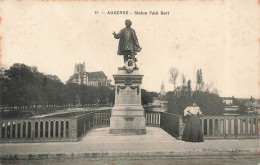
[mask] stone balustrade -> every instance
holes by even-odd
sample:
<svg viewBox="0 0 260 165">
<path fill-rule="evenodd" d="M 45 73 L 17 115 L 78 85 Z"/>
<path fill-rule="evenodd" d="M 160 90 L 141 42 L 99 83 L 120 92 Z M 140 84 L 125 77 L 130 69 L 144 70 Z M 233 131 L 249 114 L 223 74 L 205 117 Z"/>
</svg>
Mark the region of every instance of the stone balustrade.
<svg viewBox="0 0 260 165">
<path fill-rule="evenodd" d="M 94 115 L 94 126 L 97 127 L 102 127 L 109 126 L 110 124 L 111 110 L 103 110 L 101 111 L 95 112 Z"/>
<path fill-rule="evenodd" d="M 40 142 L 57 141 L 61 142 L 62 141 L 76 141 L 89 131 L 93 126 L 93 119 L 94 113 L 89 113 L 83 115 L 68 117 L 50 117 L 44 118 L 22 119 L 1 119 L 0 124 L 1 124 L 0 129 L 0 142 Z"/>
<path fill-rule="evenodd" d="M 258 127 L 258 116 L 248 116 L 242 115 L 244 116 L 210 116 L 200 117 L 200 119 L 205 140 L 206 139 L 207 139 L 214 138 L 212 139 L 221 138 L 256 138 L 259 136 Z"/>
<path fill-rule="evenodd" d="M 96 127 L 106 127 L 110 125 L 111 110 L 102 110 L 104 111 L 92 112 L 70 117 L 51 117 L 41 118 L 19 119 L 1 119 L 0 124 L 0 142 L 29 142 L 70 141 L 77 141 L 93 128 Z M 231 138 L 259 138 L 258 125 L 258 116 L 223 116 L 206 116 L 200 117 L 201 124 L 204 136 L 204 139 Z M 181 139 L 185 125 L 185 121 L 178 115 L 165 112 L 146 112 L 145 115 L 146 126 L 155 126 L 160 127 L 173 136 L 179 139 Z"/>
<path fill-rule="evenodd" d="M 145 112 L 145 116 L 146 126 L 153 126 L 160 127 L 160 124 L 161 116 L 160 112 L 147 112 L 146 114 Z"/>
<path fill-rule="evenodd" d="M 165 112 L 161 112 L 161 120 L 160 127 L 173 136 L 177 138 L 181 138 L 184 126 L 182 120 L 181 116 L 174 114 Z"/>
</svg>

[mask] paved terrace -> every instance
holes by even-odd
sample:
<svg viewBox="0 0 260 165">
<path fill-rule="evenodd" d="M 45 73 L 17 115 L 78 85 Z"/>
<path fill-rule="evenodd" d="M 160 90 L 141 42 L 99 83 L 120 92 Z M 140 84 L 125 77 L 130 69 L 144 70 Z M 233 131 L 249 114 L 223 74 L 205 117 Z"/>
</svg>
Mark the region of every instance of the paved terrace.
<svg viewBox="0 0 260 165">
<path fill-rule="evenodd" d="M 0 160 L 19 159 L 31 160 L 54 159 L 58 160 L 65 159 L 70 159 L 87 158 L 91 159 L 102 158 L 106 158 L 111 159 L 140 157 L 163 158 L 167 157 L 176 158 L 181 158 L 185 157 L 194 158 L 198 157 L 203 158 L 209 157 L 210 158 L 225 157 L 229 158 L 236 157 L 241 157 L 259 159 L 259 155 L 260 151 L 259 146 L 259 139 L 245 139 L 241 140 L 233 139 L 225 140 L 227 139 L 215 140 L 205 140 L 205 142 L 199 143 L 193 143 L 181 141 L 176 139 L 160 128 L 154 127 L 147 127 L 147 134 L 143 135 L 130 135 L 126 136 L 109 134 L 109 127 L 101 128 L 94 129 L 90 132 L 78 142 L 64 142 L 56 143 L 58 142 L 42 143 L 9 143 L 0 144 Z"/>
</svg>

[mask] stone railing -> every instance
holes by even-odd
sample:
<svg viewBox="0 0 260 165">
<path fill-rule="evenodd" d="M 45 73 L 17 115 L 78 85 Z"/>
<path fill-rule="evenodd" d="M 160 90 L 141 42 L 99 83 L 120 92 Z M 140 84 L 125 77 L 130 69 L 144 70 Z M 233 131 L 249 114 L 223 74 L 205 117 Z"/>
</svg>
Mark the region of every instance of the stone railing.
<svg viewBox="0 0 260 165">
<path fill-rule="evenodd" d="M 160 127 L 161 117 L 161 113 L 159 112 L 146 112 L 145 114 L 146 126 L 151 126 Z"/>
<path fill-rule="evenodd" d="M 252 138 L 259 138 L 258 125 L 258 116 L 226 116 L 222 115 L 220 116 L 208 116 L 200 117 L 201 124 L 202 130 L 204 137 L 204 139 L 215 139 L 219 138 L 221 139 L 225 138 L 226 139 L 231 138 L 229 139 L 245 138 L 243 139 Z M 161 128 L 173 136 L 179 139 L 181 139 L 185 125 L 185 123 L 182 118 L 183 117 L 178 115 L 167 113 L 162 112 L 161 115 Z"/>
<path fill-rule="evenodd" d="M 94 126 L 97 127 L 105 127 L 110 125 L 111 110 L 104 110 L 96 112 L 94 114 Z"/>
<path fill-rule="evenodd" d="M 201 124 L 203 133 L 204 134 L 204 138 L 207 139 L 214 138 L 212 139 L 221 138 L 258 138 L 259 135 L 258 130 L 258 116 L 207 116 L 203 117 L 200 117 Z"/>
<path fill-rule="evenodd" d="M 40 142 L 57 141 L 61 142 L 62 141 L 76 141 L 86 134 L 90 130 L 93 128 L 93 119 L 94 113 L 83 114 L 83 115 L 68 117 L 50 117 L 44 118 L 22 119 L 1 119 L 0 124 L 1 124 L 0 129 L 0 142 Z"/>
<path fill-rule="evenodd" d="M 161 112 L 161 118 L 160 127 L 173 136 L 179 139 L 180 138 L 181 138 L 184 127 L 181 116 L 174 114 L 165 112 Z"/>
<path fill-rule="evenodd" d="M 85 113 L 77 116 L 67 117 L 50 117 L 42 118 L 20 119 L 1 119 L 0 124 L 0 142 L 29 142 L 70 141 L 77 141 L 93 128 L 96 127 L 108 127 L 110 123 L 111 110 L 104 110 L 102 111 Z M 258 116 L 205 116 L 200 118 L 202 128 L 205 139 L 228 138 L 259 138 L 258 127 Z M 182 116 L 164 112 L 145 112 L 146 126 L 155 126 L 160 127 L 173 136 L 181 140 L 185 124 L 182 119 Z"/>
<path fill-rule="evenodd" d="M 99 111 L 94 113 L 94 126 L 97 127 L 104 127 L 109 126 L 110 122 L 111 112 L 111 110 L 102 110 L 104 111 Z M 149 126 L 155 126 L 160 127 L 161 113 L 159 112 L 146 112 L 145 115 L 146 121 L 146 125 Z"/>
</svg>

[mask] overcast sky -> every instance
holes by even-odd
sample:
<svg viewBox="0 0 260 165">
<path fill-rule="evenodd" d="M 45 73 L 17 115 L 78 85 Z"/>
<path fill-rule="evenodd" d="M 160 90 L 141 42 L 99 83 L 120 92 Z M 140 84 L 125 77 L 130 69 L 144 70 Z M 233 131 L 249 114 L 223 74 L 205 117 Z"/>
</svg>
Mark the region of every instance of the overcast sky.
<svg viewBox="0 0 260 165">
<path fill-rule="evenodd" d="M 30 66 L 37 66 L 40 72 L 56 75 L 65 83 L 73 73 L 75 63 L 81 63 L 85 61 L 87 72 L 103 70 L 108 77 L 113 80 L 112 75 L 116 73 L 118 67 L 123 66 L 123 57 L 117 55 L 118 40 L 113 39 L 112 31 L 118 32 L 125 26 L 124 21 L 129 18 L 132 22 L 132 28 L 136 31 L 139 42 L 143 50 L 137 55 L 139 69 L 144 76 L 142 87 L 147 90 L 160 92 L 161 81 L 164 81 L 166 91 L 173 90 L 173 85 L 169 83 L 169 70 L 171 66 L 177 67 L 180 73 L 185 75 L 187 79 L 191 79 L 194 90 L 196 82 L 196 72 L 198 68 L 202 69 L 203 76 L 205 83 L 212 84 L 217 88 L 221 96 L 250 97 L 260 97 L 259 64 L 259 8 L 257 0 L 223 0 L 201 1 L 197 0 L 160 2 L 156 1 L 152 2 L 137 1 L 131 2 L 84 1 L 60 2 L 29 1 L 24 0 L 20 2 L 12 0 L 0 2 L 1 28 L 1 63 L 9 67 L 14 63 L 23 63 Z M 170 15 L 134 15 L 135 11 L 160 11 L 170 12 Z M 103 14 L 95 15 L 94 11 L 104 12 L 111 11 L 128 11 L 133 13 L 129 15 L 113 15 Z M 181 84 L 181 75 L 176 83 Z"/>
</svg>

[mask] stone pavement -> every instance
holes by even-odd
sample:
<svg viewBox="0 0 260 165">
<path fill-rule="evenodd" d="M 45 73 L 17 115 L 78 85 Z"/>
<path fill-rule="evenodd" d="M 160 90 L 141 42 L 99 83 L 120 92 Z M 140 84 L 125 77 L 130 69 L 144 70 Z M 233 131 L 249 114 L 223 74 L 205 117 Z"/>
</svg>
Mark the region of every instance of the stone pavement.
<svg viewBox="0 0 260 165">
<path fill-rule="evenodd" d="M 98 128 L 94 129 L 78 142 L 64 142 L 56 143 L 58 142 L 40 143 L 9 143 L 0 144 L 0 160 L 22 160 L 20 159 L 29 160 L 56 159 L 56 160 L 85 158 L 92 159 L 104 158 L 107 159 L 117 159 L 133 157 L 140 158 L 183 158 L 187 157 L 192 158 L 212 158 L 225 157 L 229 158 L 236 157 L 241 157 L 258 159 L 260 151 L 259 146 L 259 139 L 249 139 L 241 140 L 233 139 L 207 140 L 201 143 L 193 143 L 181 141 L 176 139 L 160 128 L 154 127 L 147 127 L 147 134 L 143 135 L 132 135 L 126 136 L 109 134 L 109 127 L 104 128 Z"/>
</svg>

